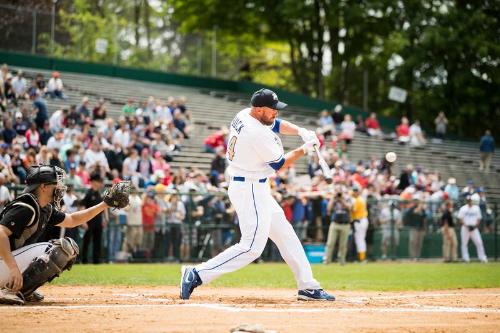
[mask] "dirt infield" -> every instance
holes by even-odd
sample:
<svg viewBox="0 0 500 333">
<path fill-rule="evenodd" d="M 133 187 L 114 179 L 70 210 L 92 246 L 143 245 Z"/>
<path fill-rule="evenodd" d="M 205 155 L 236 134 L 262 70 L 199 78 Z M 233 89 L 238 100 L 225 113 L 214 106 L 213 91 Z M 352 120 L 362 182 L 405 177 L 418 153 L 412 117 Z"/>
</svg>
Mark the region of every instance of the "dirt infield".
<svg viewBox="0 0 500 333">
<path fill-rule="evenodd" d="M 500 289 L 491 289 L 415 292 L 336 292 L 337 302 L 300 302 L 295 300 L 295 290 L 286 290 L 226 288 L 218 289 L 207 287 L 198 288 L 189 301 L 178 300 L 178 288 L 162 287 L 45 286 L 41 290 L 46 296 L 45 302 L 18 307 L 0 305 L 1 332 L 210 332 L 229 332 L 231 328 L 244 323 L 257 323 L 277 332 L 411 332 L 498 332 L 500 328 Z"/>
</svg>

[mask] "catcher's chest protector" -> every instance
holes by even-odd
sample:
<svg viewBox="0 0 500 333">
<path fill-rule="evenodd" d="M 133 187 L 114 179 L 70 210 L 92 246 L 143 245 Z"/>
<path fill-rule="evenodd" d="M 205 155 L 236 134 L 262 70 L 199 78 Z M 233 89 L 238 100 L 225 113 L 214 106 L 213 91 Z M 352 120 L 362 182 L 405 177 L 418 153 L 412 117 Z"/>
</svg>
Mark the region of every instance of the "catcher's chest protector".
<svg viewBox="0 0 500 333">
<path fill-rule="evenodd" d="M 41 209 L 36 198 L 33 194 L 29 193 L 25 193 L 20 195 L 12 201 L 5 205 L 4 209 L 0 214 L 0 220 L 3 219 L 8 210 L 14 208 L 12 207 L 21 206 L 31 210 L 34 214 L 30 221 L 21 221 L 27 223 L 19 238 L 13 239 L 13 250 L 17 249 L 25 245 L 26 241 L 28 240 L 39 231 L 40 224 L 41 213 Z M 52 213 L 52 208 L 50 205 L 50 212 L 48 218 L 42 222 L 47 223 Z"/>
</svg>

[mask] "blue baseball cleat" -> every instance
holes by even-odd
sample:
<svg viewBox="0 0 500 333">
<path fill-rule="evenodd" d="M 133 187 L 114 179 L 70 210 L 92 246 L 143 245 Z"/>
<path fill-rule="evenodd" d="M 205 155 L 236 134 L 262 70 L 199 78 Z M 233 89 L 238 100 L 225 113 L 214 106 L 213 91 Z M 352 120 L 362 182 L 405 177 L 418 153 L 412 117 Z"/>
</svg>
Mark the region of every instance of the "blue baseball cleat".
<svg viewBox="0 0 500 333">
<path fill-rule="evenodd" d="M 193 267 L 182 266 L 181 270 L 180 293 L 180 298 L 185 300 L 189 299 L 191 294 L 196 287 L 202 284 L 201 279 L 196 271 Z"/>
<path fill-rule="evenodd" d="M 306 289 L 302 290 L 298 290 L 298 300 L 309 301 L 335 301 L 335 296 L 329 294 L 325 291 L 322 289 Z"/>
</svg>

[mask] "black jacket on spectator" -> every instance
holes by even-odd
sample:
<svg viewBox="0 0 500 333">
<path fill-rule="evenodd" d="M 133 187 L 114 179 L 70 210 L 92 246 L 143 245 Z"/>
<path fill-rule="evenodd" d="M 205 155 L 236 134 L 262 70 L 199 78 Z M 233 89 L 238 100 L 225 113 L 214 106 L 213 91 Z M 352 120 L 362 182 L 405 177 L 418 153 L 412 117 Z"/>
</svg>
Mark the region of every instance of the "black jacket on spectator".
<svg viewBox="0 0 500 333">
<path fill-rule="evenodd" d="M 15 93 L 14 91 L 11 83 L 7 81 L 5 81 L 4 84 L 4 95 L 7 100 L 14 100 L 15 102 Z"/>
<path fill-rule="evenodd" d="M 46 83 L 44 79 L 42 78 L 44 77 L 37 77 L 36 80 L 36 84 L 39 90 L 43 91 L 45 89 L 46 85 Z"/>
<path fill-rule="evenodd" d="M 333 112 L 332 117 L 333 120 L 335 124 L 339 124 L 343 122 L 344 118 L 344 114 L 343 116 L 342 112 Z"/>
<path fill-rule="evenodd" d="M 40 129 L 40 141 L 41 145 L 47 145 L 48 140 L 53 136 L 52 132 L 49 130 L 45 131 L 43 128 L 41 131 Z"/>
<path fill-rule="evenodd" d="M 102 222 L 102 214 L 104 213 L 100 213 L 94 217 L 94 218 L 87 222 L 88 228 L 84 235 L 83 242 L 83 249 L 81 254 L 83 263 L 88 263 L 88 249 L 91 239 L 93 244 L 93 263 L 97 265 L 100 261 L 101 247 L 102 233 L 103 229 Z M 100 192 L 89 189 L 84 198 L 82 199 L 81 203 L 86 209 L 100 203 L 102 199 Z"/>
<path fill-rule="evenodd" d="M 64 169 L 64 165 L 60 159 L 59 160 L 58 156 L 54 156 L 49 160 L 49 164 L 52 166 L 56 166 L 62 169 Z"/>
<path fill-rule="evenodd" d="M 215 171 L 220 174 L 224 174 L 226 166 L 226 161 L 225 157 L 217 156 L 212 160 L 211 165 L 211 171 Z"/>
<path fill-rule="evenodd" d="M 26 132 L 29 128 L 29 122 L 28 122 L 24 120 L 20 123 L 18 123 L 16 122 L 13 126 L 17 133 L 18 134 L 22 136 L 24 136 Z"/>
<path fill-rule="evenodd" d="M 415 212 L 416 206 L 409 209 L 404 216 L 404 221 L 405 225 L 422 230 L 425 228 L 425 211 L 423 210 L 420 212 Z"/>
<path fill-rule="evenodd" d="M 15 130 L 12 128 L 5 128 L 2 132 L 2 137 L 5 142 L 5 143 L 12 144 L 13 140 L 16 136 L 17 135 Z"/>
<path fill-rule="evenodd" d="M 154 173 L 153 170 L 152 162 L 150 160 L 146 161 L 149 163 L 149 174 L 152 175 Z M 141 166 L 143 162 L 144 164 L 144 162 L 141 158 L 138 163 L 136 171 L 140 173 L 141 171 Z"/>
<path fill-rule="evenodd" d="M 452 228 L 455 226 L 455 222 L 452 214 L 447 208 L 443 213 L 441 217 L 441 221 L 440 221 L 442 226 L 447 225 L 448 225 L 448 227 Z"/>
<path fill-rule="evenodd" d="M 410 175 L 408 172 L 404 171 L 403 171 L 400 176 L 400 181 L 398 185 L 398 189 L 402 191 L 412 184 L 410 182 Z"/>
<path fill-rule="evenodd" d="M 123 162 L 125 158 L 123 151 L 116 151 L 112 149 L 111 149 L 104 151 L 106 158 L 108 161 L 109 166 L 110 170 L 111 170 L 115 169 L 120 171 L 122 170 Z M 151 166 L 151 171 L 152 169 L 152 164 Z"/>
</svg>

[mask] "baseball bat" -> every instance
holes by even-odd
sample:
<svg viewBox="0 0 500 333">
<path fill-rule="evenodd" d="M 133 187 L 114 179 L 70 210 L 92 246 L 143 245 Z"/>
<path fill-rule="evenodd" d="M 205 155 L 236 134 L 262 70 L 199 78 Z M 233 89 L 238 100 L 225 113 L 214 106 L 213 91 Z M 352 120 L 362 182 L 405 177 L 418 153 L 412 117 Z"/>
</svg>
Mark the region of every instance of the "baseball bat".
<svg viewBox="0 0 500 333">
<path fill-rule="evenodd" d="M 330 168 L 324 159 L 319 150 L 317 145 L 313 145 L 314 149 L 318 157 L 320 166 L 322 170 L 325 180 L 328 183 L 326 184 L 330 184 L 333 182 L 331 169 Z"/>
</svg>

